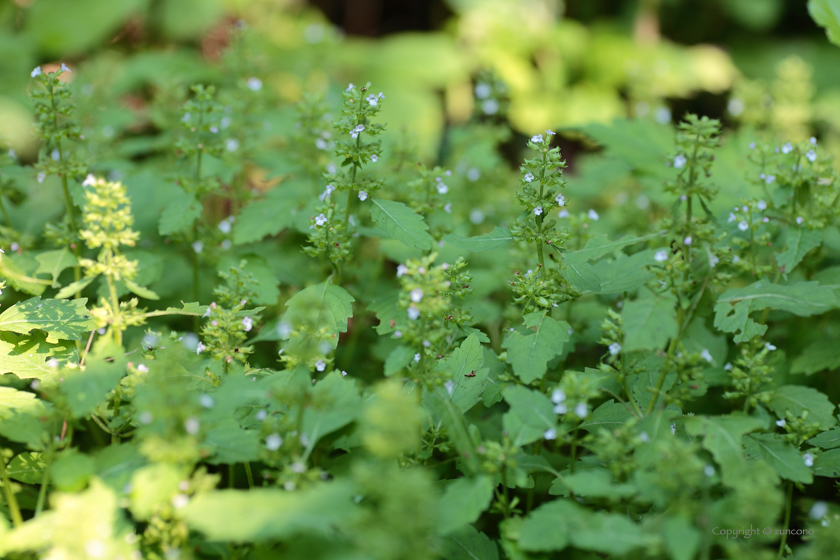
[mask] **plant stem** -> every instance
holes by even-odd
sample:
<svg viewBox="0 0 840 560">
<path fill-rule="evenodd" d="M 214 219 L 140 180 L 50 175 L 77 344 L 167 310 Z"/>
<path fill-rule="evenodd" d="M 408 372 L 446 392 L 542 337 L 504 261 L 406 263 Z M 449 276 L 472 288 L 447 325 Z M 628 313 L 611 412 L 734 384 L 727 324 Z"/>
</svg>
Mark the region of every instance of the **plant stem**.
<svg viewBox="0 0 840 560">
<path fill-rule="evenodd" d="M 7 223 L 10 228 L 13 228 L 13 225 L 2 198 L 0 195 L 0 212 L 1 210 L 4 217 L 5 222 Z"/>
<path fill-rule="evenodd" d="M 678 306 L 677 311 L 677 324 L 679 325 L 677 335 L 671 341 L 661 370 L 659 375 L 654 393 L 646 411 L 646 415 L 650 415 L 654 410 L 659 398 L 660 393 L 666 377 L 669 372 L 667 367 L 673 357 L 682 329 L 684 314 L 682 308 Z"/>
<path fill-rule="evenodd" d="M 5 460 L 1 455 L 0 457 L 0 480 L 1 478 L 5 490 L 6 500 L 12 519 L 14 526 L 17 527 L 23 524 L 23 520 L 18 503 L 11 485 L 12 484 L 7 472 Z"/>
<path fill-rule="evenodd" d="M 255 486 L 254 485 L 253 475 L 252 472 L 251 468 L 250 463 L 246 461 L 244 464 L 246 474 L 247 478 L 248 481 L 249 489 L 253 490 Z"/>
<path fill-rule="evenodd" d="M 50 483 L 50 469 L 54 456 L 55 451 L 52 445 L 50 445 L 47 455 L 47 459 L 45 462 L 45 468 L 43 473 L 34 515 L 36 517 L 43 511 L 46 500 L 47 491 Z"/>
<path fill-rule="evenodd" d="M 782 536 L 777 556 L 778 560 L 782 559 L 786 544 L 787 534 L 789 526 L 791 514 L 792 504 L 793 482 L 787 481 L 787 487 L 786 506 L 784 524 Z"/>
</svg>

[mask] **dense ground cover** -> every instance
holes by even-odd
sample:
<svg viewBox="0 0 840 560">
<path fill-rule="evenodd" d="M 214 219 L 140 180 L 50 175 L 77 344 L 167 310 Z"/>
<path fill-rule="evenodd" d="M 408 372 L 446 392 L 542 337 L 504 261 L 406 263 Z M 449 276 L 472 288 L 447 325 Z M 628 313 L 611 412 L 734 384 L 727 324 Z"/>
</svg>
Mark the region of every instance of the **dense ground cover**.
<svg viewBox="0 0 840 560">
<path fill-rule="evenodd" d="M 438 30 L 366 40 L 346 37 L 314 9 L 288 4 L 183 1 L 107 3 L 90 0 L 84 22 L 52 0 L 3 7 L 0 49 L 12 63 L 2 66 L 0 187 L 0 556 L 6 558 L 351 558 L 355 559 L 724 558 L 832 558 L 840 549 L 838 386 L 840 310 L 840 201 L 837 85 L 821 71 L 838 59 L 822 32 L 806 43 L 784 41 L 771 65 L 750 49 L 677 44 L 659 35 L 684 17 L 680 3 L 624 4 L 610 20 L 570 1 L 565 19 L 554 2 L 450 2 Z M 770 1 L 713 3 L 697 21 L 727 21 L 717 40 L 770 36 L 787 11 L 807 18 L 805 8 Z M 830 0 L 811 0 L 809 14 L 840 42 L 840 6 Z"/>
</svg>

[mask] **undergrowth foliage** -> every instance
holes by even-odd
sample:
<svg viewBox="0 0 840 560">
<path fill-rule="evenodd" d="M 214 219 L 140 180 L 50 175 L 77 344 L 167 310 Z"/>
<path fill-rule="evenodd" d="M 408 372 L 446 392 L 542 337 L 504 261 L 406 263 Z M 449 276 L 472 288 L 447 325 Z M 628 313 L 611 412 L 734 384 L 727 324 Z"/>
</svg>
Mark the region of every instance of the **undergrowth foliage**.
<svg viewBox="0 0 840 560">
<path fill-rule="evenodd" d="M 407 131 L 388 131 L 380 113 L 389 100 L 369 83 L 304 96 L 296 108 L 283 107 L 259 78 L 262 63 L 242 34 L 221 61 L 226 71 L 218 83 L 176 89 L 156 97 L 156 137 L 118 137 L 115 153 L 88 131 L 89 121 L 73 105 L 85 73 L 35 68 L 30 91 L 42 146 L 35 162 L 4 155 L 0 169 L 2 309 L 0 313 L 0 555 L 9 558 L 356 558 L 360 559 L 719 558 L 829 558 L 840 549 L 840 503 L 833 480 L 840 477 L 840 429 L 834 405 L 840 395 L 826 374 L 840 367 L 836 346 L 840 300 L 840 186 L 833 158 L 804 123 L 780 123 L 748 107 L 740 130 L 724 130 L 717 120 L 688 114 L 674 127 L 639 119 L 602 127 L 518 136 L 505 124 L 506 84 L 489 73 L 478 76 L 474 120 L 453 129 L 438 162 L 418 163 Z M 644 133 L 669 139 L 670 150 L 606 167 L 590 185 L 621 184 L 638 198 L 622 206 L 586 193 L 556 145 L 560 134 L 587 135 L 605 147 L 604 163 Z M 64 205 L 51 220 L 28 222 L 27 196 L 44 188 Z M 510 138 L 520 150 L 518 170 L 498 154 Z"/>
</svg>

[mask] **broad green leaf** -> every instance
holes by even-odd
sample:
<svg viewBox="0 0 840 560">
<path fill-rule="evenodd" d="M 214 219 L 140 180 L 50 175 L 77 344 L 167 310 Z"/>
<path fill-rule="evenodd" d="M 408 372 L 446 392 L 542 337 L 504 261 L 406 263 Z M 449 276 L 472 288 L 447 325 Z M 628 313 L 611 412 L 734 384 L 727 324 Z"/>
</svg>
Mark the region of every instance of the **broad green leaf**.
<svg viewBox="0 0 840 560">
<path fill-rule="evenodd" d="M 257 488 L 249 491 L 235 490 L 223 490 L 197 495 L 182 511 L 183 518 L 190 528 L 202 532 L 211 541 L 252 541 L 281 539 L 297 534 L 329 535 L 335 532 L 337 528 L 350 526 L 355 509 L 353 502 L 354 488 L 346 481 L 319 482 L 309 488 L 293 492 L 270 488 Z"/>
<path fill-rule="evenodd" d="M 485 475 L 472 478 L 460 478 L 448 484 L 438 505 L 436 520 L 436 530 L 438 534 L 445 535 L 477 520 L 481 514 L 489 507 L 493 496 L 494 485 L 491 477 Z"/>
<path fill-rule="evenodd" d="M 40 265 L 34 274 L 48 274 L 52 277 L 53 287 L 57 287 L 56 283 L 59 276 L 65 269 L 76 266 L 78 260 L 68 248 L 44 252 L 34 256 Z"/>
<path fill-rule="evenodd" d="M 173 497 L 180 492 L 178 485 L 187 475 L 174 465 L 167 463 L 152 463 L 136 470 L 131 477 L 129 498 L 132 516 L 137 519 L 143 521 L 150 519 L 158 508 L 170 504 Z"/>
<path fill-rule="evenodd" d="M 824 449 L 831 449 L 840 447 L 840 428 L 835 428 L 831 430 L 823 432 L 808 440 L 808 443 L 814 446 Z"/>
<path fill-rule="evenodd" d="M 47 286 L 51 286 L 52 282 L 50 281 L 31 277 L 18 266 L 7 256 L 0 255 L 0 277 L 8 282 L 9 286 L 19 291 L 32 295 L 39 295 L 43 293 Z"/>
<path fill-rule="evenodd" d="M 665 547 L 673 560 L 694 560 L 698 549 L 702 539 L 700 531 L 687 519 L 681 516 L 670 516 L 665 519 L 663 531 L 663 538 Z"/>
<path fill-rule="evenodd" d="M 595 293 L 600 292 L 601 288 L 600 278 L 591 264 L 588 263 L 585 258 L 580 258 L 571 253 L 564 253 L 563 258 L 565 265 L 563 273 L 566 278 L 573 286 L 582 291 L 593 292 Z"/>
<path fill-rule="evenodd" d="M 807 423 L 818 421 L 822 429 L 828 429 L 837 424 L 837 419 L 833 415 L 835 405 L 829 400 L 827 396 L 814 388 L 796 385 L 787 385 L 776 388 L 769 406 L 779 418 L 786 418 L 786 412 L 790 412 L 795 416 L 800 416 L 804 410 L 808 411 Z"/>
<path fill-rule="evenodd" d="M 67 404 L 74 417 L 78 418 L 86 415 L 93 411 L 98 405 L 104 402 L 108 393 L 115 389 L 120 380 L 125 373 L 127 358 L 122 348 L 114 343 L 110 339 L 102 338 L 96 342 L 87 357 L 84 370 L 68 370 L 64 372 L 65 378 L 60 387 L 67 400 Z"/>
<path fill-rule="evenodd" d="M 389 377 L 403 369 L 411 363 L 416 353 L 415 349 L 403 345 L 399 345 L 392 350 L 385 361 L 384 374 Z"/>
<path fill-rule="evenodd" d="M 510 244 L 513 240 L 511 233 L 507 228 L 497 226 L 489 233 L 478 236 L 467 238 L 455 233 L 451 233 L 443 237 L 443 240 L 456 246 L 461 249 L 473 252 L 480 252 L 495 249 Z"/>
<path fill-rule="evenodd" d="M 722 469 L 722 480 L 727 486 L 734 487 L 742 483 L 747 483 L 750 475 L 749 468 L 742 444 L 742 436 L 747 433 L 761 428 L 763 423 L 760 419 L 749 417 L 719 416 L 688 416 L 683 418 L 683 424 L 690 435 L 703 438 L 702 444 L 713 456 Z"/>
<path fill-rule="evenodd" d="M 98 276 L 91 276 L 72 283 L 64 287 L 55 295 L 55 299 L 64 299 L 75 295 L 80 292 L 95 280 Z"/>
<path fill-rule="evenodd" d="M 551 501 L 536 508 L 524 521 L 520 529 L 519 545 L 523 550 L 538 552 L 563 550 L 571 543 L 570 534 L 581 526 L 584 518 L 590 513 L 572 500 L 559 499 Z"/>
<path fill-rule="evenodd" d="M 525 425 L 537 430 L 540 437 L 547 429 L 557 429 L 557 418 L 550 400 L 547 396 L 538 391 L 521 386 L 509 386 L 503 390 L 502 395 L 506 402 L 510 405 L 511 409 L 522 421 Z"/>
<path fill-rule="evenodd" d="M 459 529 L 448 533 L 442 540 L 439 551 L 441 556 L 446 560 L 498 560 L 499 555 L 496 543 L 470 525 L 465 525 Z"/>
<path fill-rule="evenodd" d="M 40 295 L 6 309 L 0 316 L 0 330 L 8 331 L 22 334 L 28 334 L 34 329 L 42 330 L 47 333 L 48 341 L 56 342 L 61 339 L 68 340 L 79 340 L 91 331 L 95 325 L 94 321 L 89 317 L 89 313 L 85 307 L 87 300 L 83 298 L 71 300 L 51 299 L 41 300 Z"/>
<path fill-rule="evenodd" d="M 27 444 L 32 449 L 41 449 L 44 438 L 51 437 L 51 433 L 56 427 L 57 422 L 53 415 L 54 410 L 52 405 L 37 398 L 34 393 L 19 391 L 13 388 L 0 386 L 0 435 L 12 441 Z"/>
<path fill-rule="evenodd" d="M 260 434 L 255 431 L 242 429 L 234 418 L 230 417 L 224 421 L 211 426 L 204 431 L 203 443 L 211 455 L 206 461 L 211 464 L 232 464 L 258 460 L 260 450 Z"/>
<path fill-rule="evenodd" d="M 836 45 L 840 46 L 840 0 L 809 0 L 808 5 L 808 11 L 815 22 L 822 27 L 824 27 L 829 40 Z"/>
<path fill-rule="evenodd" d="M 40 484 L 46 467 L 46 464 L 41 453 L 33 452 L 25 452 L 15 456 L 7 466 L 8 475 L 11 479 L 28 484 Z"/>
<path fill-rule="evenodd" d="M 831 287 L 821 286 L 816 282 L 800 282 L 790 285 L 780 285 L 762 281 L 743 288 L 731 289 L 722 294 L 715 305 L 715 327 L 725 332 L 736 333 L 735 342 L 744 342 L 764 333 L 767 329 L 766 325 L 760 325 L 749 317 L 750 313 L 767 308 L 786 311 L 804 317 L 823 313 L 837 306 L 838 299 Z"/>
<path fill-rule="evenodd" d="M 78 452 L 74 449 L 69 449 L 59 454 L 57 458 L 50 467 L 51 480 L 54 485 L 59 489 L 66 492 L 77 492 L 83 489 L 94 474 L 95 470 L 95 464 L 93 458 L 83 453 Z"/>
<path fill-rule="evenodd" d="M 596 433 L 601 429 L 612 430 L 624 425 L 627 420 L 631 418 L 632 414 L 628 409 L 628 405 L 616 403 L 611 399 L 602 404 L 591 413 L 580 426 L 590 432 Z"/>
<path fill-rule="evenodd" d="M 415 212 L 405 204 L 388 200 L 372 199 L 371 217 L 378 227 L 391 236 L 410 247 L 427 250 L 431 248 L 433 239 L 428 232 L 428 226 L 421 215 Z"/>
<path fill-rule="evenodd" d="M 41 379 L 50 377 L 56 374 L 58 366 L 69 361 L 78 362 L 78 357 L 75 344 L 67 341 L 56 344 L 47 343 L 45 333 L 38 331 L 27 337 L 21 337 L 15 334 L 7 333 L 0 333 L 0 373 L 13 373 L 20 378 L 36 378 Z"/>
<path fill-rule="evenodd" d="M 465 413 L 481 400 L 481 396 L 488 381 L 489 368 L 483 368 L 484 356 L 482 348 L 477 336 L 473 334 L 467 337 L 457 349 L 448 357 L 438 362 L 435 369 L 454 382 L 454 386 L 449 396 L 449 400 L 458 407 L 461 412 Z"/>
<path fill-rule="evenodd" d="M 524 316 L 524 322 L 530 334 L 524 335 L 517 331 L 509 333 L 502 346 L 507 349 L 507 362 L 512 365 L 514 373 L 526 384 L 541 378 L 545 375 L 548 361 L 563 352 L 563 347 L 569 339 L 569 325 L 564 321 L 557 321 L 543 312 L 535 312 Z"/>
<path fill-rule="evenodd" d="M 628 257 L 621 253 L 613 260 L 603 259 L 594 264 L 594 269 L 600 280 L 600 293 L 604 294 L 630 292 L 634 292 L 647 283 L 653 275 L 648 266 L 653 262 L 654 250 L 643 250 Z"/>
<path fill-rule="evenodd" d="M 141 286 L 133 281 L 125 278 L 124 277 L 121 281 L 131 292 L 143 298 L 153 300 L 158 300 L 159 296 L 153 291 L 145 287 Z"/>
<path fill-rule="evenodd" d="M 110 445 L 97 453 L 94 459 L 96 475 L 106 484 L 113 489 L 122 492 L 131 479 L 134 472 L 146 464 L 147 460 L 140 452 L 137 443 L 124 443 L 115 445 Z"/>
<path fill-rule="evenodd" d="M 651 350 L 659 350 L 672 338 L 677 335 L 677 329 L 676 312 L 674 308 L 674 302 L 664 298 L 650 297 L 644 299 L 627 302 L 623 305 L 622 314 L 623 324 L 626 335 L 621 348 L 626 351 Z"/>
<path fill-rule="evenodd" d="M 594 469 L 556 478 L 549 491 L 550 494 L 567 496 L 571 490 L 576 496 L 608 498 L 617 500 L 635 495 L 639 491 L 634 484 L 626 483 L 614 483 L 612 474 L 606 469 Z"/>
<path fill-rule="evenodd" d="M 809 251 L 819 246 L 822 241 L 822 235 L 820 231 L 816 230 L 805 229 L 797 227 L 791 227 L 786 230 L 785 243 L 785 251 L 776 254 L 776 261 L 780 267 L 783 267 L 785 275 L 791 273 Z"/>
<path fill-rule="evenodd" d="M 166 207 L 161 214 L 159 224 L 158 231 L 160 235 L 165 236 L 186 231 L 191 228 L 202 212 L 202 207 L 200 202 L 192 195 L 181 190 L 177 198 Z"/>
<path fill-rule="evenodd" d="M 172 307 L 167 308 L 164 310 L 160 310 L 148 312 L 143 315 L 146 317 L 153 317 L 171 315 L 202 316 L 206 311 L 208 306 L 196 302 L 186 303 L 182 302 L 182 308 Z"/>
<path fill-rule="evenodd" d="M 840 368 L 840 354 L 835 346 L 836 342 L 828 337 L 820 337 L 813 341 L 804 349 L 800 355 L 793 359 L 791 366 L 791 373 L 796 374 L 805 374 L 809 375 L 826 370 L 834 370 Z"/>
<path fill-rule="evenodd" d="M 362 400 L 354 380 L 343 377 L 338 371 L 333 371 L 313 387 L 311 393 L 311 402 L 304 411 L 301 432 L 307 436 L 307 451 L 311 450 L 322 437 L 339 429 L 354 421 L 362 411 Z"/>
<path fill-rule="evenodd" d="M 287 310 L 282 321 L 289 327 L 285 347 L 286 351 L 305 359 L 326 354 L 323 344 L 329 349 L 337 348 L 339 334 L 347 331 L 347 320 L 353 316 L 352 304 L 355 300 L 345 289 L 327 281 L 306 288 L 296 294 L 286 302 Z M 322 341 L 311 335 L 323 329 L 327 334 L 328 338 Z"/>
<path fill-rule="evenodd" d="M 238 216 L 233 228 L 232 239 L 235 245 L 257 242 L 268 236 L 273 236 L 293 224 L 296 207 L 296 192 L 281 186 L 270 191 L 264 199 L 252 201 Z"/>
<path fill-rule="evenodd" d="M 809 484 L 813 482 L 813 476 L 810 468 L 805 465 L 801 453 L 791 444 L 783 439 L 781 435 L 775 434 L 751 434 L 744 436 L 743 442 L 749 455 L 760 455 L 776 472 L 782 478 L 798 483 Z"/>
<path fill-rule="evenodd" d="M 635 549 L 650 546 L 657 541 L 656 537 L 644 533 L 639 526 L 629 519 L 626 515 L 615 513 L 609 514 L 599 512 L 591 515 L 583 527 L 570 533 L 572 545 L 576 548 L 598 552 L 609 555 L 624 555 Z"/>
<path fill-rule="evenodd" d="M 840 449 L 835 448 L 820 453 L 816 458 L 813 466 L 815 475 L 832 478 L 840 478 Z"/>
<path fill-rule="evenodd" d="M 566 253 L 565 256 L 572 259 L 576 262 L 590 261 L 597 260 L 604 256 L 614 253 L 625 247 L 662 236 L 662 233 L 651 234 L 643 237 L 627 236 L 617 240 L 609 240 L 607 234 L 598 234 L 591 238 L 581 250 Z"/>
</svg>

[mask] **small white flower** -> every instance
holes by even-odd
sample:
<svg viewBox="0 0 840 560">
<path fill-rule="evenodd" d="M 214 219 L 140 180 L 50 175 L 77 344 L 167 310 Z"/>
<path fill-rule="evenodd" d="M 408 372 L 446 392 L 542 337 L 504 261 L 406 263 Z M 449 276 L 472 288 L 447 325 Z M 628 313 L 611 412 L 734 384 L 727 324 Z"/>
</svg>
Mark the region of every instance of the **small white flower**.
<svg viewBox="0 0 840 560">
<path fill-rule="evenodd" d="M 545 440 L 555 440 L 557 437 L 557 433 L 555 429 L 549 429 L 544 432 L 543 436 Z"/>
<path fill-rule="evenodd" d="M 248 89 L 255 92 L 261 90 L 263 85 L 262 81 L 256 77 L 250 77 L 247 81 L 247 85 Z"/>
<path fill-rule="evenodd" d="M 210 395 L 204 394 L 200 396 L 199 401 L 202 407 L 209 409 L 214 406 L 214 400 Z"/>
<path fill-rule="evenodd" d="M 566 201 L 565 197 L 561 194 L 558 194 L 555 198 L 555 200 L 558 206 L 561 207 L 565 206 Z"/>
<path fill-rule="evenodd" d="M 814 463 L 814 456 L 809 453 L 806 453 L 802 456 L 804 464 L 808 467 L 812 467 Z"/>
<path fill-rule="evenodd" d="M 492 91 L 491 86 L 485 83 L 478 83 L 475 87 L 475 96 L 479 99 L 485 99 L 491 95 Z"/>
<path fill-rule="evenodd" d="M 203 252 L 204 245 L 202 241 L 195 241 L 192 245 L 192 247 L 195 253 L 199 254 Z"/>
<path fill-rule="evenodd" d="M 256 414 L 255 416 L 257 420 L 262 421 L 266 419 L 268 414 L 266 410 L 264 409 L 260 409 Z"/>
<path fill-rule="evenodd" d="M 724 370 L 729 371 L 731 371 L 733 367 L 731 364 L 732 363 L 727 362 L 724 366 Z"/>
<path fill-rule="evenodd" d="M 691 236 L 688 236 L 683 239 L 684 245 L 689 246 L 692 244 L 692 240 L 693 241 Z"/>
<path fill-rule="evenodd" d="M 776 178 L 774 175 L 767 175 L 764 179 L 766 183 L 766 184 L 770 184 L 774 182 Z"/>
<path fill-rule="evenodd" d="M 804 222 L 804 218 L 800 216 L 796 218 L 796 223 L 798 224 L 802 224 Z"/>
<path fill-rule="evenodd" d="M 654 260 L 657 262 L 663 262 L 667 260 L 668 258 L 668 251 L 663 249 L 656 252 L 654 256 Z"/>
<path fill-rule="evenodd" d="M 719 258 L 715 255 L 710 253 L 709 258 L 709 266 L 711 267 L 715 267 L 719 262 Z"/>
<path fill-rule="evenodd" d="M 191 435 L 194 435 L 198 433 L 200 429 L 200 423 L 198 419 L 194 417 L 188 417 L 184 422 L 184 428 L 187 433 Z"/>
<path fill-rule="evenodd" d="M 621 345 L 616 342 L 610 344 L 608 348 L 610 355 L 614 356 L 619 354 L 621 350 Z"/>
<path fill-rule="evenodd" d="M 672 435 L 675 435 L 677 430 L 676 423 L 672 423 L 670 426 L 670 428 Z"/>
<path fill-rule="evenodd" d="M 499 109 L 499 103 L 494 99 L 488 99 L 483 101 L 481 105 L 482 112 L 487 115 L 493 115 L 497 113 Z"/>
<path fill-rule="evenodd" d="M 785 427 L 786 425 L 786 420 L 784 419 L 780 419 L 775 422 L 775 424 L 779 427 Z"/>
<path fill-rule="evenodd" d="M 150 412 L 146 411 L 144 411 L 139 415 L 139 419 L 140 423 L 146 425 L 150 424 L 153 420 L 153 416 Z"/>
<path fill-rule="evenodd" d="M 349 83 L 348 87 L 346 88 L 345 92 L 349 92 L 355 87 L 353 83 Z"/>
<path fill-rule="evenodd" d="M 659 124 L 664 125 L 670 123 L 672 118 L 672 114 L 669 108 L 662 106 L 657 108 L 654 114 L 654 120 Z"/>
<path fill-rule="evenodd" d="M 431 346 L 431 342 L 428 340 L 423 340 L 422 345 L 427 348 Z"/>
<path fill-rule="evenodd" d="M 768 342 L 765 343 L 765 348 L 769 351 L 774 351 L 778 348 L 776 346 Z"/>
<path fill-rule="evenodd" d="M 407 309 L 407 314 L 410 320 L 416 320 L 420 315 L 420 311 L 416 306 L 412 305 Z"/>
<path fill-rule="evenodd" d="M 647 433 L 643 431 L 643 432 L 640 433 L 639 438 L 642 442 L 648 442 L 650 439 Z"/>
<path fill-rule="evenodd" d="M 248 317 L 245 317 L 241 322 L 241 326 L 242 324 L 244 332 L 249 332 L 253 327 L 253 322 L 252 318 Z"/>
<path fill-rule="evenodd" d="M 316 360 L 315 367 L 318 372 L 322 372 L 324 371 L 326 367 L 326 363 L 322 360 L 318 359 L 320 360 Z"/>
<path fill-rule="evenodd" d="M 443 195 L 447 193 L 448 191 L 448 187 L 445 183 L 439 182 L 436 187 L 439 194 Z"/>
<path fill-rule="evenodd" d="M 231 223 L 227 220 L 223 220 L 219 223 L 218 228 L 222 233 L 226 234 L 230 233 L 231 229 Z"/>
<path fill-rule="evenodd" d="M 394 337 L 396 338 L 400 338 L 404 335 L 403 334 L 400 330 L 396 330 L 394 333 Z"/>
<path fill-rule="evenodd" d="M 767 207 L 767 205 L 765 201 L 763 200 L 759 200 L 756 206 L 757 206 L 758 209 L 762 211 L 766 209 Z"/>
<path fill-rule="evenodd" d="M 416 353 L 414 356 L 414 361 L 416 362 L 420 362 L 421 358 L 421 354 L 420 353 Z"/>
<path fill-rule="evenodd" d="M 43 183 L 46 177 L 46 174 L 42 172 L 41 172 L 37 174 L 36 179 L 38 183 Z"/>
<path fill-rule="evenodd" d="M 590 220 L 596 221 L 599 219 L 599 215 L 597 213 L 594 209 L 590 209 L 588 212 L 588 216 Z"/>
<path fill-rule="evenodd" d="M 740 259 L 738 255 L 733 255 L 732 262 L 735 263 L 739 262 Z"/>
<path fill-rule="evenodd" d="M 199 354 L 205 350 L 206 350 L 206 346 L 201 342 L 200 341 L 197 343 L 196 350 L 196 354 Z"/>
<path fill-rule="evenodd" d="M 397 268 L 397 276 L 398 278 L 402 276 L 407 273 L 408 273 L 408 269 L 406 265 L 402 264 L 399 264 Z"/>
<path fill-rule="evenodd" d="M 568 410 L 567 405 L 564 403 L 559 403 L 554 406 L 553 410 L 555 414 L 560 415 L 566 414 Z"/>
<path fill-rule="evenodd" d="M 582 419 L 588 415 L 588 404 L 580 402 L 576 405 L 574 411 L 575 415 Z"/>
<path fill-rule="evenodd" d="M 809 161 L 813 163 L 817 159 L 817 155 L 815 151 L 812 149 L 806 153 L 806 157 Z"/>
<path fill-rule="evenodd" d="M 567 218 L 569 217 L 569 213 L 567 209 L 563 208 L 565 209 L 560 210 L 558 214 L 558 217 L 561 218 Z"/>
<path fill-rule="evenodd" d="M 529 172 L 524 176 L 524 180 L 529 183 L 533 181 L 534 181 L 535 177 L 534 176 L 531 172 Z"/>
<path fill-rule="evenodd" d="M 281 447 L 284 441 L 282 437 L 277 433 L 272 433 L 266 437 L 265 444 L 266 448 L 271 451 L 275 451 Z"/>
<path fill-rule="evenodd" d="M 39 66 L 32 70 L 31 74 L 30 74 L 32 78 L 34 78 L 42 74 L 43 73 L 41 67 Z"/>
<path fill-rule="evenodd" d="M 781 148 L 782 154 L 786 154 L 790 153 L 793 149 L 793 148 L 790 142 L 788 142 Z"/>
<path fill-rule="evenodd" d="M 419 288 L 414 288 L 410 293 L 410 297 L 411 301 L 415 303 L 419 303 L 423 298 L 424 294 L 423 290 Z"/>
<path fill-rule="evenodd" d="M 384 99 L 385 97 L 384 93 L 381 92 L 376 96 L 380 99 Z"/>
<path fill-rule="evenodd" d="M 55 358 L 50 358 L 47 362 L 47 366 L 51 368 L 58 368 L 60 364 L 58 360 Z M 144 368 L 147 367 L 141 364 L 137 367 L 139 371 L 145 371 L 140 368 Z M 147 368 L 145 369 L 146 373 L 148 370 Z M 2 293 L 1 290 L 0 293 Z"/>
<path fill-rule="evenodd" d="M 315 218 L 315 224 L 320 227 L 321 226 L 325 225 L 327 222 L 327 218 L 322 212 L 320 215 Z"/>
<path fill-rule="evenodd" d="M 700 355 L 702 359 L 703 359 L 708 362 L 711 363 L 713 362 L 713 358 L 708 350 L 709 349 L 703 349 Z"/>
<path fill-rule="evenodd" d="M 715 468 L 711 465 L 706 465 L 704 468 L 704 474 L 708 477 L 713 477 L 715 474 Z"/>
<path fill-rule="evenodd" d="M 233 138 L 226 140 L 225 144 L 226 148 L 227 151 L 231 152 L 235 151 L 239 148 L 240 144 L 238 140 Z"/>
<path fill-rule="evenodd" d="M 748 230 L 749 229 L 749 225 L 747 222 L 742 220 L 737 226 L 739 230 L 744 231 Z"/>
<path fill-rule="evenodd" d="M 366 98 L 366 99 L 371 106 L 377 106 L 378 104 L 378 99 L 375 95 L 371 94 Z"/>
<path fill-rule="evenodd" d="M 136 369 L 140 372 L 143 373 L 147 373 L 149 372 L 149 368 L 146 365 L 141 363 L 141 364 L 138 365 Z"/>
<path fill-rule="evenodd" d="M 219 130 L 218 127 L 215 126 L 211 126 L 209 129 L 211 133 L 215 134 L 218 133 Z"/>
<path fill-rule="evenodd" d="M 86 187 L 94 185 L 96 183 L 96 179 L 94 175 L 90 172 L 86 177 L 82 184 L 83 187 Z"/>
<path fill-rule="evenodd" d="M 370 157 L 371 161 L 375 163 L 376 162 L 378 161 L 378 155 L 376 154 L 372 154 Z"/>
<path fill-rule="evenodd" d="M 812 506 L 809 511 L 809 517 L 814 520 L 821 519 L 826 516 L 829 510 L 828 504 L 824 501 L 816 501 Z"/>
<path fill-rule="evenodd" d="M 542 143 L 543 141 L 543 136 L 540 134 L 538 134 L 531 137 L 531 142 L 536 143 Z"/>
<path fill-rule="evenodd" d="M 549 129 L 545 131 L 545 133 L 546 137 L 551 138 L 549 137 L 553 136 L 557 134 L 550 129 Z"/>
<path fill-rule="evenodd" d="M 444 211 L 449 214 L 453 213 L 452 212 L 452 205 L 451 203 L 447 203 L 444 207 Z"/>
<path fill-rule="evenodd" d="M 543 212 L 543 210 L 541 206 L 536 206 L 538 207 L 534 208 L 533 213 L 538 216 L 542 214 Z"/>
<path fill-rule="evenodd" d="M 444 386 L 446 390 L 448 395 L 450 396 L 454 393 L 455 383 L 451 380 L 447 380 L 444 384 Z"/>
<path fill-rule="evenodd" d="M 566 400 L 566 395 L 564 391 L 560 389 L 553 389 L 551 396 L 551 400 L 554 404 L 558 404 Z"/>
<path fill-rule="evenodd" d="M 680 168 L 684 167 L 687 162 L 687 158 L 682 154 L 679 154 L 674 158 L 673 163 L 673 167 L 677 169 L 682 169 Z"/>
</svg>

